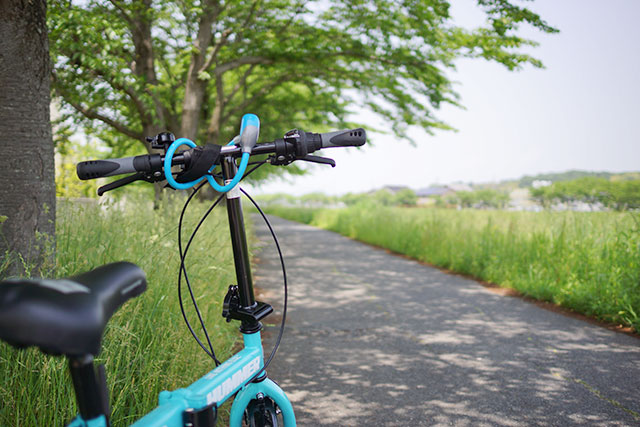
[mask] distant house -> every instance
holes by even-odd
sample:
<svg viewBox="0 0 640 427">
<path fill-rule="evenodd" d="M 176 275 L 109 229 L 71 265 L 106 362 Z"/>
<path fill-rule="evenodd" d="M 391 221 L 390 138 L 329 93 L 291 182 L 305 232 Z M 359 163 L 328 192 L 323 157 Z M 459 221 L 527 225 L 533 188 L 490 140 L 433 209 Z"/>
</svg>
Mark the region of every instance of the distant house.
<svg viewBox="0 0 640 427">
<path fill-rule="evenodd" d="M 467 184 L 458 183 L 456 184 L 451 184 L 443 186 L 434 186 L 426 188 L 421 189 L 415 192 L 418 197 L 417 205 L 425 205 L 434 203 L 436 197 L 443 197 L 461 191 L 472 191 L 473 189 Z"/>
<path fill-rule="evenodd" d="M 405 186 L 398 186 L 388 185 L 379 189 L 370 191 L 369 193 L 372 194 L 382 190 L 388 191 L 389 193 L 394 194 L 404 190 L 409 189 L 409 187 Z"/>
<path fill-rule="evenodd" d="M 416 194 L 420 200 L 420 198 L 427 198 L 431 197 L 442 196 L 453 193 L 451 189 L 446 186 L 440 187 L 430 187 L 417 190 Z"/>
<path fill-rule="evenodd" d="M 447 185 L 448 188 L 454 192 L 458 192 L 463 191 L 467 192 L 474 191 L 474 190 L 470 185 L 462 183 L 455 183 Z"/>
</svg>

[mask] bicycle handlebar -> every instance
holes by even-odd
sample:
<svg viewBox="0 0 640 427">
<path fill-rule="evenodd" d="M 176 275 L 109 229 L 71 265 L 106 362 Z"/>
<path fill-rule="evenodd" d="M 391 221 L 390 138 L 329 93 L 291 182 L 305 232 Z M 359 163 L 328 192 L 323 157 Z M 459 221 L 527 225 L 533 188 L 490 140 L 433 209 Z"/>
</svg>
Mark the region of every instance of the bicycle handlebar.
<svg viewBox="0 0 640 427">
<path fill-rule="evenodd" d="M 366 141 L 366 131 L 361 128 L 323 133 L 307 133 L 300 131 L 289 131 L 284 138 L 270 142 L 255 144 L 258 136 L 258 127 L 250 120 L 243 124 L 242 139 L 246 139 L 246 145 L 240 146 L 230 145 L 221 147 L 221 155 L 225 156 L 240 157 L 244 151 L 253 155 L 287 153 L 291 161 L 304 158 L 308 154 L 320 149 L 335 147 L 362 146 Z M 86 180 L 131 173 L 141 173 L 149 174 L 162 173 L 163 169 L 164 156 L 159 154 L 150 154 L 123 158 L 84 161 L 77 164 L 77 175 L 82 180 Z M 192 150 L 187 150 L 172 157 L 172 165 L 186 164 L 188 168 Z"/>
</svg>

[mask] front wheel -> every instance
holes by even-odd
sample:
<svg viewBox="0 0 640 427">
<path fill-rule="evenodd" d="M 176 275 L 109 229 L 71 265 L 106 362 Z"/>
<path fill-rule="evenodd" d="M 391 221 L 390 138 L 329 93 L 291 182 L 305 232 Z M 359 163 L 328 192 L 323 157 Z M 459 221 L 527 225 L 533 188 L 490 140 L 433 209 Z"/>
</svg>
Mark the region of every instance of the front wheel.
<svg viewBox="0 0 640 427">
<path fill-rule="evenodd" d="M 244 421 L 246 426 L 267 426 L 296 427 L 295 417 L 291 403 L 277 384 L 276 384 L 268 378 L 262 381 L 251 383 L 238 392 L 233 402 L 230 414 L 230 420 L 229 422 L 231 427 L 241 427 Z"/>
<path fill-rule="evenodd" d="M 245 425 L 249 427 L 275 427 L 282 426 L 283 422 L 279 422 L 281 412 L 271 398 L 262 395 L 258 395 L 258 398 L 251 400 L 246 408 L 244 417 Z"/>
</svg>

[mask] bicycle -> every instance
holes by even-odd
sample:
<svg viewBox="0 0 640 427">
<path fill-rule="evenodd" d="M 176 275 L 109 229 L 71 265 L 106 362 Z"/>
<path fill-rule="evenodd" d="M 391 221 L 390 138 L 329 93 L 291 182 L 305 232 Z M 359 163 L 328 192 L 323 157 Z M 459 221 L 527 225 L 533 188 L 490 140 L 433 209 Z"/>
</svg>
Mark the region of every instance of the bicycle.
<svg viewBox="0 0 640 427">
<path fill-rule="evenodd" d="M 229 422 L 231 426 L 241 426 L 243 421 L 252 426 L 278 426 L 280 417 L 285 427 L 296 426 L 292 405 L 283 390 L 267 376 L 266 369 L 275 355 L 283 333 L 286 316 L 287 288 L 285 265 L 277 238 L 265 214 L 248 194 L 238 186 L 239 181 L 264 164 L 285 165 L 300 160 L 336 166 L 332 159 L 310 155 L 316 150 L 332 147 L 361 146 L 366 142 L 366 132 L 362 128 L 321 134 L 293 130 L 272 142 L 258 143 L 260 124 L 257 116 L 247 113 L 242 119 L 240 133 L 227 146 L 209 145 L 199 147 L 191 141 L 166 132 L 147 139 L 153 148 L 164 153 L 116 159 L 85 161 L 77 165 L 79 179 L 92 179 L 132 173 L 97 189 L 99 195 L 139 180 L 154 183 L 165 179 L 175 189 L 187 189 L 199 185 L 187 199 L 180 218 L 180 231 L 185 210 L 197 191 L 207 182 L 221 194 L 195 229 L 183 251 L 179 233 L 180 266 L 178 282 L 179 299 L 184 320 L 197 342 L 216 363 L 215 368 L 185 388 L 160 392 L 157 407 L 137 421 L 134 426 L 175 426 L 206 427 L 216 425 L 218 406 L 233 396 Z M 109 401 L 104 365 L 95 366 L 94 358 L 100 351 L 102 336 L 108 320 L 126 301 L 143 293 L 147 286 L 145 273 L 136 265 L 118 261 L 66 279 L 11 279 L 0 282 L 0 339 L 17 348 L 35 346 L 45 353 L 65 356 L 68 360 L 79 413 L 68 425 L 72 427 L 101 427 L 110 425 Z M 220 365 L 210 344 L 208 349 L 197 336 L 189 322 L 182 305 L 181 281 L 184 276 L 205 335 L 209 339 L 190 287 L 185 260 L 191 242 L 205 218 L 224 197 L 226 201 L 237 283 L 230 286 L 224 299 L 222 315 L 229 321 L 238 320 L 245 347 Z M 285 289 L 283 316 L 279 333 L 269 357 L 265 362 L 261 336 L 262 320 L 274 310 L 269 304 L 255 300 L 241 201 L 241 192 L 255 205 L 270 229 L 281 259 Z M 252 170 L 245 172 L 251 155 L 268 155 L 267 159 L 256 162 Z M 185 144 L 190 148 L 176 154 L 176 149 Z M 221 175 L 213 172 L 217 165 L 221 167 Z M 174 166 L 181 170 L 172 173 Z"/>
</svg>

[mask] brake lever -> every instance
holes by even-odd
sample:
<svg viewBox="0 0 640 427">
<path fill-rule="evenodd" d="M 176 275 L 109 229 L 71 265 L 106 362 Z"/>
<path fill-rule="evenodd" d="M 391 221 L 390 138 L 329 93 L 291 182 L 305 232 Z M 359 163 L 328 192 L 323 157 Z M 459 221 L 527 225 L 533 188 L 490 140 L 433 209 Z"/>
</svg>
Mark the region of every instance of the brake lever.
<svg viewBox="0 0 640 427">
<path fill-rule="evenodd" d="M 336 163 L 333 159 L 319 156 L 307 155 L 306 156 L 298 159 L 296 160 L 301 160 L 314 163 L 331 165 L 330 166 L 335 168 L 336 164 Z"/>
<path fill-rule="evenodd" d="M 109 183 L 105 185 L 98 188 L 97 192 L 98 196 L 102 196 L 105 192 L 113 190 L 129 184 L 136 181 L 141 180 L 148 182 L 154 182 L 158 180 L 154 178 L 143 172 L 139 172 L 128 176 Z"/>
</svg>

